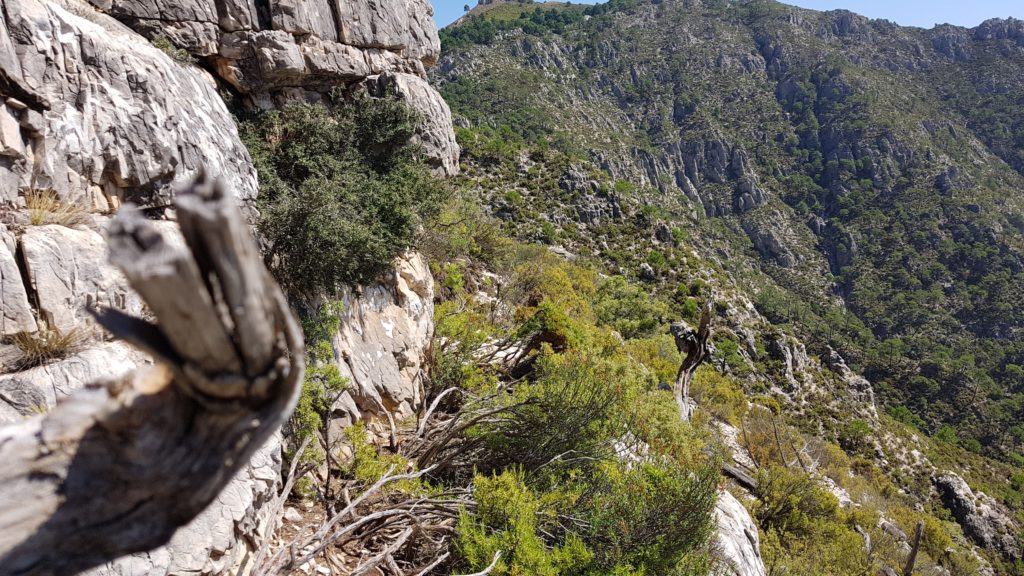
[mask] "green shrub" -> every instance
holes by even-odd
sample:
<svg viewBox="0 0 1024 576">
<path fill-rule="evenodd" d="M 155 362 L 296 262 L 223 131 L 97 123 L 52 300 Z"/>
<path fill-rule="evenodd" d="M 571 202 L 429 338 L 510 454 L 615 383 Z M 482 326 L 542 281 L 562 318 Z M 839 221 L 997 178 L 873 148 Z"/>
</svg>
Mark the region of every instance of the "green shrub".
<svg viewBox="0 0 1024 576">
<path fill-rule="evenodd" d="M 594 310 L 599 324 L 610 326 L 620 333 L 626 339 L 639 338 L 651 336 L 658 332 L 669 313 L 667 306 L 663 303 L 650 297 L 649 293 L 640 287 L 629 283 L 623 276 L 613 276 L 603 281 L 598 285 Z"/>
<path fill-rule="evenodd" d="M 152 45 L 165 53 L 173 60 L 179 64 L 184 65 L 191 65 L 197 62 L 185 48 L 177 48 L 165 35 L 161 34 L 156 36 L 152 40 Z"/>
<path fill-rule="evenodd" d="M 691 394 L 701 408 L 707 411 L 719 419 L 733 425 L 738 425 L 741 419 L 746 412 L 748 402 L 741 386 L 729 376 L 719 373 L 711 367 L 706 365 L 700 367 L 695 374 L 691 387 Z"/>
<path fill-rule="evenodd" d="M 578 573 L 574 569 L 589 564 L 592 555 L 581 540 L 573 535 L 568 535 L 561 544 L 548 544 L 540 536 L 540 530 L 550 533 L 557 525 L 558 510 L 567 508 L 574 498 L 571 494 L 556 492 L 538 495 L 527 485 L 522 470 L 507 470 L 492 476 L 476 475 L 473 485 L 477 507 L 475 515 L 464 511 L 460 516 L 457 527 L 456 552 L 468 571 L 480 571 L 490 564 L 496 552 L 500 551 L 502 556 L 491 575 L 518 575 L 556 576 L 560 574 Z"/>
<path fill-rule="evenodd" d="M 306 368 L 302 389 L 298 403 L 288 423 L 291 440 L 296 447 L 307 439 L 312 440 L 301 457 L 304 462 L 318 464 L 324 461 L 325 453 L 316 436 L 323 432 L 335 399 L 348 387 L 348 381 L 342 377 L 338 366 L 333 362 L 334 354 L 330 341 L 340 328 L 341 301 L 327 301 L 314 312 L 307 315 L 302 324 L 306 342 Z M 289 460 L 294 456 L 289 453 Z"/>
<path fill-rule="evenodd" d="M 623 396 L 612 384 L 628 377 L 619 366 L 609 360 L 571 351 L 556 355 L 548 347 L 537 361 L 535 381 L 519 386 L 508 401 L 512 406 L 500 422 L 478 431 L 486 440 L 490 456 L 478 464 L 483 470 L 492 469 L 503 462 L 515 462 L 529 472 L 544 466 L 557 466 L 560 462 L 598 459 L 608 455 L 620 422 L 617 418 Z"/>
<path fill-rule="evenodd" d="M 840 435 L 840 444 L 846 449 L 852 452 L 858 452 L 868 447 L 872 431 L 870 425 L 865 421 L 858 419 L 853 419 L 846 423 Z"/>
<path fill-rule="evenodd" d="M 821 487 L 809 475 L 776 465 L 759 468 L 757 475 L 758 486 L 756 492 L 758 501 L 754 508 L 754 515 L 762 528 L 794 533 L 804 535 L 813 532 L 815 520 L 834 518 L 838 511 L 838 502 L 836 498 Z"/>
<path fill-rule="evenodd" d="M 269 242 L 268 263 L 278 280 L 291 292 L 306 295 L 334 291 L 339 284 L 371 281 L 388 267 L 393 258 L 412 244 L 417 225 L 435 213 L 446 188 L 419 159 L 419 149 L 409 143 L 419 119 L 415 112 L 394 98 L 360 98 L 347 103 L 334 96 L 324 104 L 292 104 L 280 110 L 257 114 L 241 122 L 241 131 L 258 171 L 261 190 L 258 232 Z"/>
<path fill-rule="evenodd" d="M 589 527 L 583 539 L 595 553 L 595 574 L 673 574 L 688 555 L 698 555 L 711 536 L 713 525 L 713 511 L 717 496 L 718 470 L 711 465 L 695 468 L 667 458 L 628 466 L 621 463 L 606 463 L 598 468 L 584 498 Z"/>
</svg>

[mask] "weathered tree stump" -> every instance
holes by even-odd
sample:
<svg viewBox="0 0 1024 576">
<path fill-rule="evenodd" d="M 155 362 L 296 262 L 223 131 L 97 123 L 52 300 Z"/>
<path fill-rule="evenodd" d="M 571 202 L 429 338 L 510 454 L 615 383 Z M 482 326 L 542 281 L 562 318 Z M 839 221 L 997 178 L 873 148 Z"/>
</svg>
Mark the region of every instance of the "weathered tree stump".
<svg viewBox="0 0 1024 576">
<path fill-rule="evenodd" d="M 256 243 L 233 198 L 203 174 L 176 199 L 178 221 L 187 246 L 169 242 L 138 211 L 126 206 L 112 221 L 109 234 L 110 258 L 152 309 L 156 324 L 112 310 L 96 312 L 97 321 L 115 335 L 153 355 L 158 364 L 117 381 L 96 383 L 76 392 L 47 414 L 0 430 L 0 575 L 71 575 L 130 553 L 152 549 L 168 542 L 175 531 L 201 512 L 290 414 L 300 393 L 303 368 L 303 339 L 282 292 L 264 267 Z"/>
</svg>

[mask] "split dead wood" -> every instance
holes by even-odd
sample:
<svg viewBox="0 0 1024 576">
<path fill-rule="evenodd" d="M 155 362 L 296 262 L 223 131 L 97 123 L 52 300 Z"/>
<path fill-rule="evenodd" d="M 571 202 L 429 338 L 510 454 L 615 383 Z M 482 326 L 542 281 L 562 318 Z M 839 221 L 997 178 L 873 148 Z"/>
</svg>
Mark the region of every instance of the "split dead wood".
<svg viewBox="0 0 1024 576">
<path fill-rule="evenodd" d="M 0 430 L 0 574 L 6 576 L 75 574 L 127 554 L 152 549 L 168 542 L 175 531 L 200 513 L 289 416 L 298 398 L 303 370 L 303 338 L 282 293 L 265 268 L 249 228 L 230 194 L 204 174 L 176 199 L 178 223 L 186 245 L 171 241 L 138 211 L 127 206 L 110 222 L 110 258 L 149 306 L 156 324 L 114 310 L 96 311 L 97 321 L 114 335 L 153 355 L 159 366 L 116 381 L 96 383 L 76 392 L 47 414 Z"/>
<path fill-rule="evenodd" d="M 690 421 L 693 409 L 689 396 L 689 389 L 693 376 L 697 369 L 707 358 L 710 354 L 710 348 L 709 344 L 711 315 L 713 306 L 710 300 L 704 305 L 698 329 L 695 331 L 684 322 L 676 322 L 671 325 L 671 332 L 674 337 L 677 348 L 684 357 L 678 372 L 673 392 L 683 420 Z"/>
</svg>

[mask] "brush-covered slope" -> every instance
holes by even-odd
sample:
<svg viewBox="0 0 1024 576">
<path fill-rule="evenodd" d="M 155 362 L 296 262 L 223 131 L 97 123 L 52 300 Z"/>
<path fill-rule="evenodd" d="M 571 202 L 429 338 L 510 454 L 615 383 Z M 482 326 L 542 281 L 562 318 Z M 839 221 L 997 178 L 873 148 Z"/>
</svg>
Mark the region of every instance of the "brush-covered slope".
<svg viewBox="0 0 1024 576">
<path fill-rule="evenodd" d="M 883 391 L 887 404 L 908 406 L 933 431 L 951 424 L 969 444 L 1007 458 L 1021 449 L 1020 408 L 1024 384 L 1019 366 L 1024 362 L 1024 158 L 1024 103 L 1020 98 L 1024 66 L 1024 22 L 994 19 L 973 30 L 948 26 L 927 30 L 905 28 L 843 12 L 818 13 L 767 1 L 746 3 L 619 0 L 595 7 L 570 6 L 528 13 L 516 20 L 488 20 L 485 13 L 443 33 L 447 50 L 436 75 L 469 144 L 513 147 L 519 142 L 553 148 L 573 157 L 554 190 L 538 189 L 526 204 L 598 257 L 616 261 L 615 247 L 594 245 L 595 229 L 616 219 L 614 206 L 629 195 L 640 196 L 649 219 L 698 235 L 693 247 L 716 260 L 740 283 L 748 285 L 763 314 L 819 341 L 836 346 Z M 649 263 L 664 286 L 673 284 L 678 266 L 659 266 Z M 578 205 L 587 196 L 612 218 L 602 219 Z"/>
<path fill-rule="evenodd" d="M 548 244 L 558 253 L 641 283 L 674 316 L 691 316 L 707 296 L 717 301 L 716 366 L 738 380 L 755 403 L 780 406 L 805 433 L 837 441 L 849 455 L 876 464 L 900 490 L 894 497 L 959 523 L 971 539 L 996 553 L 996 571 L 1009 573 L 1022 550 L 1016 535 L 985 541 L 945 495 L 944 470 L 954 470 L 1021 517 L 1024 455 L 1024 106 L 1024 21 L 991 19 L 973 30 L 946 25 L 929 30 L 907 28 L 842 11 L 816 12 L 765 1 L 612 0 L 597 6 L 508 4 L 504 10 L 479 8 L 441 33 L 443 51 L 432 78 L 452 108 L 463 153 L 463 180 L 516 237 Z M 875 498 L 858 491 L 858 506 Z"/>
</svg>

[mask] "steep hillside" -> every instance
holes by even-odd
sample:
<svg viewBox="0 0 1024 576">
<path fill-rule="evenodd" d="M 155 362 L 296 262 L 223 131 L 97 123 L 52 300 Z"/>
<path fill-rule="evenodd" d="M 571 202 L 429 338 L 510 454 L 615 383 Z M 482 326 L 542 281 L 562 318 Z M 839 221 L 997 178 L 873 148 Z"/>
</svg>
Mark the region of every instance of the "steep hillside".
<svg viewBox="0 0 1024 576">
<path fill-rule="evenodd" d="M 614 0 L 595 6 L 536 7 L 513 19 L 476 14 L 441 32 L 443 55 L 432 76 L 453 110 L 464 161 L 464 179 L 512 234 L 637 281 L 685 317 L 710 295 L 720 304 L 717 364 L 752 392 L 772 394 L 806 431 L 837 438 L 851 454 L 850 411 L 877 403 L 878 419 L 862 414 L 878 444 L 872 458 L 918 500 L 930 500 L 932 467 L 956 470 L 1012 508 L 1021 509 L 1019 467 L 1024 459 L 1024 172 L 1021 160 L 1024 125 L 1020 86 L 1024 64 L 1024 22 L 993 19 L 972 30 L 948 26 L 927 30 L 906 28 L 843 11 L 821 13 L 768 2 Z M 794 368 L 794 348 L 772 344 L 789 339 L 806 344 L 810 359 L 832 369 L 820 373 Z M 931 461 L 918 467 L 897 456 L 901 429 Z M 1012 561 L 1022 553 L 1012 541 L 999 549 Z M 847 374 L 846 380 L 830 384 L 831 373 Z"/>
</svg>

